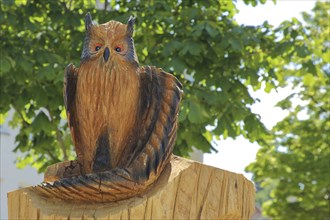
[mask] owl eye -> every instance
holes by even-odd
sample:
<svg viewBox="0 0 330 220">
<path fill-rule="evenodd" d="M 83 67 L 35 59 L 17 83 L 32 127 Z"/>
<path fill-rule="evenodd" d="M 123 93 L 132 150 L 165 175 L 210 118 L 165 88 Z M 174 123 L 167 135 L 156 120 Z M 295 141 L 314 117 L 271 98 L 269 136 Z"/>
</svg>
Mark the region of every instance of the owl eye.
<svg viewBox="0 0 330 220">
<path fill-rule="evenodd" d="M 100 44 L 96 44 L 95 49 L 95 51 L 97 51 L 101 49 L 102 45 Z"/>
<path fill-rule="evenodd" d="M 115 48 L 116 53 L 117 52 L 121 52 L 122 50 L 122 48 L 118 46 L 116 47 Z"/>
</svg>

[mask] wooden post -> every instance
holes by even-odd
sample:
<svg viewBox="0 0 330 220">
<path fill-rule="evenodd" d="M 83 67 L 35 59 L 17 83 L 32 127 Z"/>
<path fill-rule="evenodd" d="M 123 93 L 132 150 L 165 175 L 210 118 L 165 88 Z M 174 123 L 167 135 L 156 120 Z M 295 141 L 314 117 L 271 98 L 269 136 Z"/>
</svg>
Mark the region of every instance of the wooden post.
<svg viewBox="0 0 330 220">
<path fill-rule="evenodd" d="M 93 203 L 71 202 L 46 198 L 37 193 L 32 187 L 25 188 L 8 193 L 8 207 L 9 219 L 101 219 L 202 219 L 250 219 L 254 212 L 254 198 L 255 192 L 254 185 L 242 175 L 208 166 L 189 160 L 174 156 L 169 165 L 165 168 L 164 172 L 151 189 L 143 196 L 117 202 L 109 203 Z"/>
</svg>

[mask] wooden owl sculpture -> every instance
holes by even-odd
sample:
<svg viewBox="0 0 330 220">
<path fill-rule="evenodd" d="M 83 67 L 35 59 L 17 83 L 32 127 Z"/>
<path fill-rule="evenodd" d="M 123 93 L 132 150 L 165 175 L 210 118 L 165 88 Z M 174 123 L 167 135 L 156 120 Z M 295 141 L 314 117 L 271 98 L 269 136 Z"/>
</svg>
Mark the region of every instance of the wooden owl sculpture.
<svg viewBox="0 0 330 220">
<path fill-rule="evenodd" d="M 181 83 L 172 75 L 159 68 L 148 66 L 140 67 L 134 48 L 133 33 L 135 18 L 129 18 L 127 25 L 116 21 L 112 21 L 99 25 L 94 24 L 89 13 L 85 17 L 86 33 L 80 66 L 76 68 L 73 64 L 68 65 L 65 71 L 64 98 L 70 130 L 77 155 L 77 161 L 71 161 L 70 166 L 57 168 L 64 170 L 63 175 L 51 182 L 45 182 L 34 188 L 45 196 L 69 200 L 94 201 L 116 201 L 132 197 L 145 191 L 160 175 L 170 160 L 176 136 L 179 105 L 182 93 Z"/>
</svg>

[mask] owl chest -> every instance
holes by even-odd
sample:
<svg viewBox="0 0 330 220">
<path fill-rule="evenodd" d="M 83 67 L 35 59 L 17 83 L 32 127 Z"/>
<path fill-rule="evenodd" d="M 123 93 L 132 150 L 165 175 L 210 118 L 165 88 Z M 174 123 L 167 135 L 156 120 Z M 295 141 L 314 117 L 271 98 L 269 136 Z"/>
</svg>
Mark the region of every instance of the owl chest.
<svg viewBox="0 0 330 220">
<path fill-rule="evenodd" d="M 137 103 L 139 98 L 139 90 L 138 79 L 133 76 L 127 73 L 118 72 L 108 72 L 101 69 L 96 69 L 94 70 L 86 71 L 79 73 L 77 84 L 77 103 L 79 107 L 84 109 L 90 112 L 96 112 L 109 115 L 109 113 L 123 112 L 135 111 Z"/>
<path fill-rule="evenodd" d="M 88 72 L 80 74 L 77 82 L 76 101 L 77 109 L 80 114 L 86 114 L 91 117 L 92 116 L 96 117 L 98 116 L 102 117 L 103 113 L 108 113 L 112 112 L 112 108 L 111 103 L 113 100 L 113 95 L 111 91 L 111 85 L 107 76 L 109 74 L 101 74 L 96 71 L 94 72 Z"/>
<path fill-rule="evenodd" d="M 88 143 L 92 149 L 98 139 L 99 134 L 103 133 L 106 128 L 111 142 L 116 143 L 113 149 L 118 148 L 118 151 L 121 145 L 125 145 L 125 140 L 127 136 L 131 135 L 137 120 L 137 112 L 139 96 L 139 89 L 138 84 L 127 75 L 103 72 L 94 70 L 92 71 L 80 73 L 77 81 L 76 100 L 76 108 L 77 116 L 80 126 L 80 132 L 86 139 L 85 143 Z"/>
</svg>

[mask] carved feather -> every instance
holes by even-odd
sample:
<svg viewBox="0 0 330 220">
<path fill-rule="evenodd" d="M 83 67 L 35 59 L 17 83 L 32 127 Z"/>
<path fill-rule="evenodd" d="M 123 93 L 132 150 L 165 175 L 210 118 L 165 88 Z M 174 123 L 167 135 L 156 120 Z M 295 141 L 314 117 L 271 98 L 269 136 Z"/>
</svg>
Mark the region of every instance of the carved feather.
<svg viewBox="0 0 330 220">
<path fill-rule="evenodd" d="M 133 34 L 135 18 L 131 17 L 126 25 L 114 21 L 110 21 L 102 25 L 94 25 L 91 17 L 88 13 L 85 19 L 86 35 L 79 68 L 75 68 L 71 63 L 65 70 L 64 89 L 64 102 L 66 107 L 68 122 L 77 155 L 77 160 L 58 164 L 55 170 L 56 175 L 50 176 L 45 174 L 45 183 L 35 187 L 36 190 L 46 196 L 69 200 L 96 201 L 116 201 L 128 198 L 144 192 L 160 175 L 170 159 L 176 137 L 178 111 L 182 92 L 181 84 L 174 76 L 158 68 L 149 66 L 139 67 L 134 47 Z"/>
<path fill-rule="evenodd" d="M 138 121 L 134 130 L 138 138 L 133 139 L 133 143 L 122 152 L 122 156 L 127 155 L 126 159 L 120 161 L 114 169 L 67 178 L 50 183 L 44 183 L 34 188 L 45 196 L 69 200 L 92 201 L 102 202 L 111 201 L 117 201 L 135 196 L 145 191 L 159 176 L 169 161 L 171 156 L 176 136 L 178 111 L 182 93 L 182 88 L 180 82 L 172 75 L 163 71 L 164 70 L 154 67 L 147 66 L 139 68 L 139 78 L 140 84 L 138 116 Z M 74 90 L 75 78 L 75 72 L 70 65 L 69 70 L 69 74 L 66 74 L 65 101 L 69 115 L 72 102 L 72 95 L 69 91 Z M 78 124 L 75 118 L 70 118 L 70 125 L 72 121 Z"/>
</svg>

